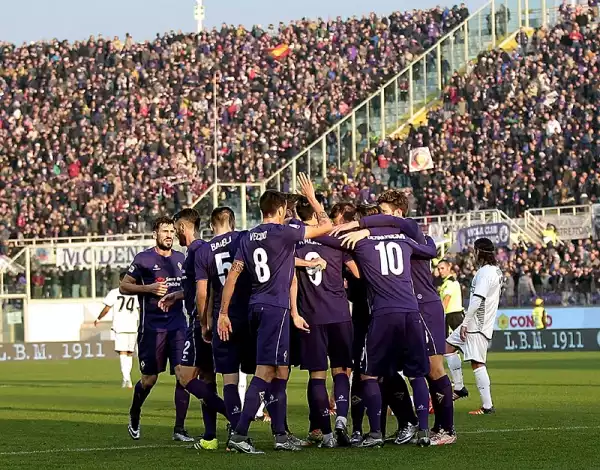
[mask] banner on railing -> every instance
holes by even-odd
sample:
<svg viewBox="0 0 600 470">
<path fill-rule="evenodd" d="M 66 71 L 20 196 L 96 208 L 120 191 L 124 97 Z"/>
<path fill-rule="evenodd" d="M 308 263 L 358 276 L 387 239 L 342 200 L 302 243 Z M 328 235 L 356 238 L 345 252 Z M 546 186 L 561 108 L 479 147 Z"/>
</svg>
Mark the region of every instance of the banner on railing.
<svg viewBox="0 0 600 470">
<path fill-rule="evenodd" d="M 488 223 L 490 224 L 485 224 L 473 226 L 461 229 L 458 231 L 457 238 L 460 250 L 473 246 L 474 242 L 479 238 L 485 237 L 490 239 L 496 246 L 507 246 L 510 241 L 510 226 L 505 223 Z"/>
<path fill-rule="evenodd" d="M 593 233 L 592 219 L 590 214 L 583 214 L 579 215 L 573 214 L 562 214 L 558 215 L 545 215 L 542 217 L 538 217 L 543 224 L 552 224 L 557 228 L 557 232 L 560 239 L 564 240 L 583 239 L 591 237 Z"/>
<path fill-rule="evenodd" d="M 93 260 L 95 255 L 95 262 L 97 267 L 111 266 L 112 267 L 126 267 L 130 265 L 137 253 L 148 248 L 152 244 L 140 244 L 136 245 L 93 246 L 73 247 L 56 247 L 55 262 L 56 266 L 70 268 L 88 268 L 92 267 Z"/>
<path fill-rule="evenodd" d="M 415 172 L 422 171 L 430 169 L 434 167 L 432 156 L 429 147 L 419 147 L 411 149 L 410 153 L 410 157 L 409 168 L 410 172 Z"/>
<path fill-rule="evenodd" d="M 66 360 L 99 359 L 112 355 L 114 347 L 114 342 L 110 341 L 91 341 L 87 342 L 55 342 L 0 344 L 0 362 L 11 361 L 33 361 Z"/>
<path fill-rule="evenodd" d="M 576 307 L 572 308 L 552 307 L 546 308 L 548 323 L 548 329 L 600 329 L 600 307 Z M 533 319 L 531 310 L 523 309 L 507 309 L 501 308 L 498 312 L 495 324 L 495 330 L 505 331 L 512 330 L 534 330 L 535 326 Z"/>
</svg>

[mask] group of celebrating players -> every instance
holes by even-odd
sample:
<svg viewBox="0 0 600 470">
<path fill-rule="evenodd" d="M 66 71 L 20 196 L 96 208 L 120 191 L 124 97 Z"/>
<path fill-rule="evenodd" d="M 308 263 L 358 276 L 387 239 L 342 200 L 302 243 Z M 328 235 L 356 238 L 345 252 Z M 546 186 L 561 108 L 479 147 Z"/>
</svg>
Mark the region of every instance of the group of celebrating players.
<svg viewBox="0 0 600 470">
<path fill-rule="evenodd" d="M 217 414 L 223 415 L 228 423 L 227 449 L 244 453 L 259 453 L 247 433 L 262 403 L 270 415 L 276 450 L 297 451 L 308 445 L 330 448 L 341 446 L 374 447 L 383 446 L 388 406 L 398 421 L 398 430 L 390 440 L 397 444 L 415 443 L 420 446 L 453 444 L 456 440 L 453 399 L 466 396 L 458 348 L 472 365 L 483 406 L 470 414 L 494 413 L 485 363 L 502 285 L 502 274 L 496 265 L 494 243 L 484 238 L 475 241 L 474 252 L 480 267 L 472 283 L 470 304 L 461 323 L 448 337 L 442 303 L 433 283 L 430 261 L 438 255 L 434 241 L 423 234 L 416 221 L 406 218 L 409 203 L 403 192 L 389 189 L 379 196 L 377 206 L 356 207 L 348 203 L 335 204 L 329 216 L 324 210 L 309 179 L 301 173 L 298 183 L 302 196 L 268 190 L 259 198 L 263 222 L 249 231 L 235 231 L 234 211 L 226 207 L 215 208 L 209 220 L 215 237 L 207 242 L 196 238 L 201 220 L 195 209 L 184 209 L 172 218 L 159 217 L 154 224 L 156 246 L 138 254 L 120 283 L 120 294 L 138 296 L 140 313 L 137 341 L 141 378 L 135 385 L 128 429 L 131 437 L 139 440 L 141 407 L 168 362 L 177 379 L 175 391 L 176 419 L 173 439 L 193 442 L 184 427 L 190 394 L 201 400 L 205 433 L 194 445 L 198 449 L 218 449 L 216 430 Z M 287 386 L 291 365 L 309 371 L 307 392 L 310 428 L 305 441 L 294 436 L 287 426 Z M 238 388 L 241 372 L 253 375 L 242 403 Z M 326 381 L 329 369 L 333 379 L 334 424 Z M 175 236 L 187 250 L 186 255 L 172 249 Z M 217 392 L 215 374 L 222 374 L 222 399 Z M 430 402 L 436 419 L 432 429 L 428 427 Z M 369 432 L 362 433 L 363 414 L 368 416 Z M 445 354 L 455 388 L 443 368 Z M 348 413 L 352 415 L 352 431 L 348 431 Z M 412 388 L 412 401 L 405 378 Z"/>
</svg>

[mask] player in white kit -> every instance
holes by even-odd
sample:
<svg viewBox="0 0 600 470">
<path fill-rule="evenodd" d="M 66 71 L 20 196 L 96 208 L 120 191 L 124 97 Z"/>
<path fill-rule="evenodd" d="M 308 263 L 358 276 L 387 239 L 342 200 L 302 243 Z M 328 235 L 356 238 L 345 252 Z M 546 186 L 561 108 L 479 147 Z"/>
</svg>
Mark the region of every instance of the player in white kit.
<svg viewBox="0 0 600 470">
<path fill-rule="evenodd" d="M 461 362 L 456 349 L 462 350 L 464 361 L 471 362 L 477 386 L 479 390 L 482 402 L 482 408 L 468 413 L 474 415 L 491 414 L 495 412 L 491 398 L 490 381 L 486 366 L 487 350 L 491 340 L 504 278 L 501 271 L 497 266 L 494 243 L 486 238 L 479 238 L 474 244 L 474 254 L 479 268 L 473 279 L 470 290 L 471 294 L 468 308 L 461 326 L 453 331 L 447 339 L 446 357 L 455 390 L 462 390 L 464 386 Z"/>
<path fill-rule="evenodd" d="M 104 307 L 94 324 L 95 327 L 100 320 L 110 312 L 112 312 L 112 329 L 115 334 L 115 351 L 119 354 L 122 377 L 122 387 L 132 389 L 131 373 L 133 362 L 133 353 L 135 349 L 137 334 L 139 311 L 139 305 L 137 296 L 133 295 L 125 295 L 120 293 L 118 287 L 109 292 L 103 301 Z M 120 275 L 120 281 L 128 273 L 122 272 Z"/>
</svg>

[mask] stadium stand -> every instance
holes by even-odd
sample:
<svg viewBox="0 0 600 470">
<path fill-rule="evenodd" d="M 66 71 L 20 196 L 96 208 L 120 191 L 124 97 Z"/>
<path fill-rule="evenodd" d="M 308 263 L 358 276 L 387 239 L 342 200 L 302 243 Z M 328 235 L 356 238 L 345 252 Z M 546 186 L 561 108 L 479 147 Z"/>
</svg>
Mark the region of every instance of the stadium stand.
<svg viewBox="0 0 600 470">
<path fill-rule="evenodd" d="M 361 153 L 360 161 L 344 170 L 332 168 L 326 190 L 331 204 L 347 198 L 368 203 L 384 187 L 410 187 L 415 196 L 416 215 L 459 213 L 480 209 L 500 209 L 512 217 L 520 217 L 529 208 L 594 203 L 600 198 L 600 132 L 600 84 L 597 30 L 580 26 L 576 20 L 580 15 L 574 12 L 551 31 L 540 27 L 530 40 L 524 33 L 518 35 L 519 47 L 513 52 L 493 51 L 480 55 L 470 76 L 454 74 L 444 92 L 443 106 L 428 113 L 427 122 L 410 130 L 408 138 L 388 139 Z M 408 165 L 409 149 L 423 146 L 430 147 L 435 166 L 433 170 L 410 173 Z"/>
<path fill-rule="evenodd" d="M 192 202 L 214 179 L 209 162 L 212 156 L 214 112 L 219 120 L 219 180 L 252 181 L 263 178 L 304 147 L 417 55 L 469 15 L 463 4 L 450 9 L 415 10 L 382 17 L 373 14 L 360 18 L 309 21 L 303 20 L 264 29 L 257 25 L 251 30 L 230 26 L 197 35 L 166 34 L 151 42 L 136 43 L 128 34 L 124 41 L 99 37 L 71 43 L 58 40 L 19 46 L 0 42 L 0 165 L 0 218 L 11 237 L 39 238 L 148 231 L 149 223 L 159 212 L 171 213 Z M 215 81 L 219 98 L 216 110 L 213 105 Z"/>
</svg>

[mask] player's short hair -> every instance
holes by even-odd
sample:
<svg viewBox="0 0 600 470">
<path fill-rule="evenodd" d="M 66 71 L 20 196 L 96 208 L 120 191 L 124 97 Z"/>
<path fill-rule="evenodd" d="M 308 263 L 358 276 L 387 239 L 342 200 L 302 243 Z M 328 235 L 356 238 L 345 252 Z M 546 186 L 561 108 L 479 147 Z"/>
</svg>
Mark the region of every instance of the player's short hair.
<svg viewBox="0 0 600 470">
<path fill-rule="evenodd" d="M 128 273 L 128 271 L 121 271 L 119 275 L 119 279 L 121 282 Z"/>
<path fill-rule="evenodd" d="M 377 205 L 373 204 L 362 204 L 357 207 L 356 211 L 356 215 L 359 219 L 368 216 L 382 214 L 381 208 Z"/>
<path fill-rule="evenodd" d="M 185 208 L 174 215 L 173 222 L 177 222 L 177 221 L 181 220 L 190 224 L 194 227 L 195 231 L 198 232 L 200 228 L 200 216 L 197 210 L 190 208 Z"/>
<path fill-rule="evenodd" d="M 403 216 L 408 216 L 409 206 L 408 198 L 404 192 L 404 191 L 396 189 L 389 189 L 385 191 L 378 197 L 377 202 L 379 204 L 385 203 L 391 206 L 394 210 L 398 210 L 398 209 L 402 211 Z"/>
<path fill-rule="evenodd" d="M 286 198 L 284 194 L 278 191 L 272 190 L 266 190 L 261 196 L 259 203 L 260 208 L 261 212 L 264 217 L 274 216 L 281 207 L 286 208 L 287 204 Z"/>
<path fill-rule="evenodd" d="M 153 224 L 153 231 L 156 232 L 159 230 L 162 225 L 174 225 L 174 221 L 171 217 L 165 216 L 158 216 L 160 217 L 156 218 Z"/>
<path fill-rule="evenodd" d="M 301 196 L 296 204 L 296 211 L 300 220 L 305 221 L 310 220 L 313 216 L 315 212 L 313 208 L 306 197 Z"/>
<path fill-rule="evenodd" d="M 329 215 L 330 219 L 335 219 L 341 215 L 342 215 L 344 222 L 350 222 L 354 220 L 356 212 L 356 207 L 353 203 L 347 202 L 338 202 L 332 207 Z"/>
<path fill-rule="evenodd" d="M 235 215 L 232 209 L 226 206 L 222 206 L 214 209 L 211 214 L 210 222 L 212 226 L 225 226 L 227 225 L 233 229 L 235 228 Z"/>
<path fill-rule="evenodd" d="M 490 264 L 491 265 L 497 265 L 496 255 L 496 251 L 495 247 L 493 243 L 490 239 L 484 237 L 476 240 L 474 244 L 474 248 L 477 261 L 482 265 Z"/>
</svg>

